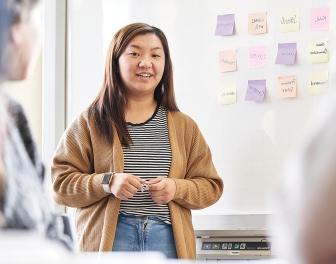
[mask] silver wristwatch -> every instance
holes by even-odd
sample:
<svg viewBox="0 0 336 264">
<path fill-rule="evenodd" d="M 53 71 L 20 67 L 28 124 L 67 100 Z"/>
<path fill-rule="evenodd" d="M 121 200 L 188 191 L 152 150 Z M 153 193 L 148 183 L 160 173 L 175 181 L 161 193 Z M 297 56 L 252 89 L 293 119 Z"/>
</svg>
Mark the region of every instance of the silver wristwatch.
<svg viewBox="0 0 336 264">
<path fill-rule="evenodd" d="M 103 189 L 106 193 L 112 193 L 111 191 L 110 184 L 112 180 L 114 173 L 105 173 L 102 178 L 102 182 L 101 182 Z"/>
</svg>

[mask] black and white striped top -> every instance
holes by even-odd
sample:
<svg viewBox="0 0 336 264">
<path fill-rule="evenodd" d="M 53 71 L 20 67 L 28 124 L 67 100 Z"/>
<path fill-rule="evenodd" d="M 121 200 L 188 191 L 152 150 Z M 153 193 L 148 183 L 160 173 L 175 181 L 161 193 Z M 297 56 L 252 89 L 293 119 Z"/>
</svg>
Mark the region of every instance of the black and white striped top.
<svg viewBox="0 0 336 264">
<path fill-rule="evenodd" d="M 171 161 L 171 149 L 168 132 L 167 111 L 164 106 L 159 106 L 151 118 L 144 123 L 138 124 L 127 123 L 127 127 L 133 142 L 129 148 L 123 147 L 124 157 L 124 172 L 133 174 L 147 180 L 153 179 L 160 176 L 163 177 L 167 177 L 170 169 Z M 124 214 L 137 215 L 156 216 L 165 222 L 170 224 L 171 222 L 169 210 L 167 204 L 161 205 L 156 204 L 152 199 L 148 191 L 147 190 L 143 192 L 139 191 L 130 199 L 126 201 L 121 201 L 120 212 Z"/>
</svg>

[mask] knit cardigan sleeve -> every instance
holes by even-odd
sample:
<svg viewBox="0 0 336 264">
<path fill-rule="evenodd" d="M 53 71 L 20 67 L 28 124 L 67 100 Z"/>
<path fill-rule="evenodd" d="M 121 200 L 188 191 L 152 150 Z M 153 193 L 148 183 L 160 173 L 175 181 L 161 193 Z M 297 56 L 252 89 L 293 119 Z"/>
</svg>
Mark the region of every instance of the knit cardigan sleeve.
<svg viewBox="0 0 336 264">
<path fill-rule="evenodd" d="M 218 175 L 212 160 L 211 152 L 205 140 L 195 122 L 192 120 L 192 124 L 188 126 L 192 128 L 192 134 L 190 142 L 187 153 L 187 169 L 184 179 L 174 179 L 176 186 L 176 192 L 173 201 L 189 209 L 201 209 L 209 206 L 213 204 L 221 197 L 223 190 L 223 182 L 219 175 Z"/>
<path fill-rule="evenodd" d="M 55 201 L 64 205 L 78 208 L 88 206 L 100 200 L 108 195 L 103 189 L 101 183 L 103 173 L 94 173 L 93 164 L 93 154 L 90 131 L 87 119 L 83 113 L 66 131 L 62 137 L 57 148 L 53 161 L 52 168 L 52 176 L 54 195 Z"/>
</svg>

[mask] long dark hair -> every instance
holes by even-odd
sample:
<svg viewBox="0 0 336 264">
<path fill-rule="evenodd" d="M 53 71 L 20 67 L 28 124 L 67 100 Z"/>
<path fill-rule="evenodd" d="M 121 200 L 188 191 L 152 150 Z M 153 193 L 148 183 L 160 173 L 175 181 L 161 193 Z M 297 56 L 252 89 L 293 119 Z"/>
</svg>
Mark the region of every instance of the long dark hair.
<svg viewBox="0 0 336 264">
<path fill-rule="evenodd" d="M 163 32 L 159 29 L 144 23 L 133 23 L 121 28 L 114 36 L 110 44 L 106 59 L 104 79 L 100 92 L 89 108 L 89 117 L 93 116 L 95 124 L 100 134 L 108 144 L 112 144 L 113 140 L 113 125 L 115 128 L 118 136 L 123 146 L 128 147 L 132 142 L 127 129 L 124 113 L 127 100 L 126 91 L 122 82 L 119 70 L 119 58 L 129 43 L 136 36 L 151 33 L 156 35 L 160 40 L 164 49 L 165 59 L 164 73 L 161 80 L 155 89 L 154 94 L 154 99 L 160 104 L 164 106 L 171 111 L 179 111 L 175 99 L 173 81 L 173 75 L 172 64 L 167 40 Z"/>
</svg>

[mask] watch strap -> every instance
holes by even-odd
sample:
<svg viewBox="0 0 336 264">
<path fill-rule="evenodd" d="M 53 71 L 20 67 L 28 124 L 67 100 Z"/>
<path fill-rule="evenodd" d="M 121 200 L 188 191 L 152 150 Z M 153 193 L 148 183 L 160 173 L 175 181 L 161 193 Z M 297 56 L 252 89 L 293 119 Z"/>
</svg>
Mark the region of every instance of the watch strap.
<svg viewBox="0 0 336 264">
<path fill-rule="evenodd" d="M 112 180 L 114 173 L 105 173 L 103 176 L 102 184 L 103 190 L 107 193 L 112 193 L 111 191 L 110 184 Z"/>
</svg>

